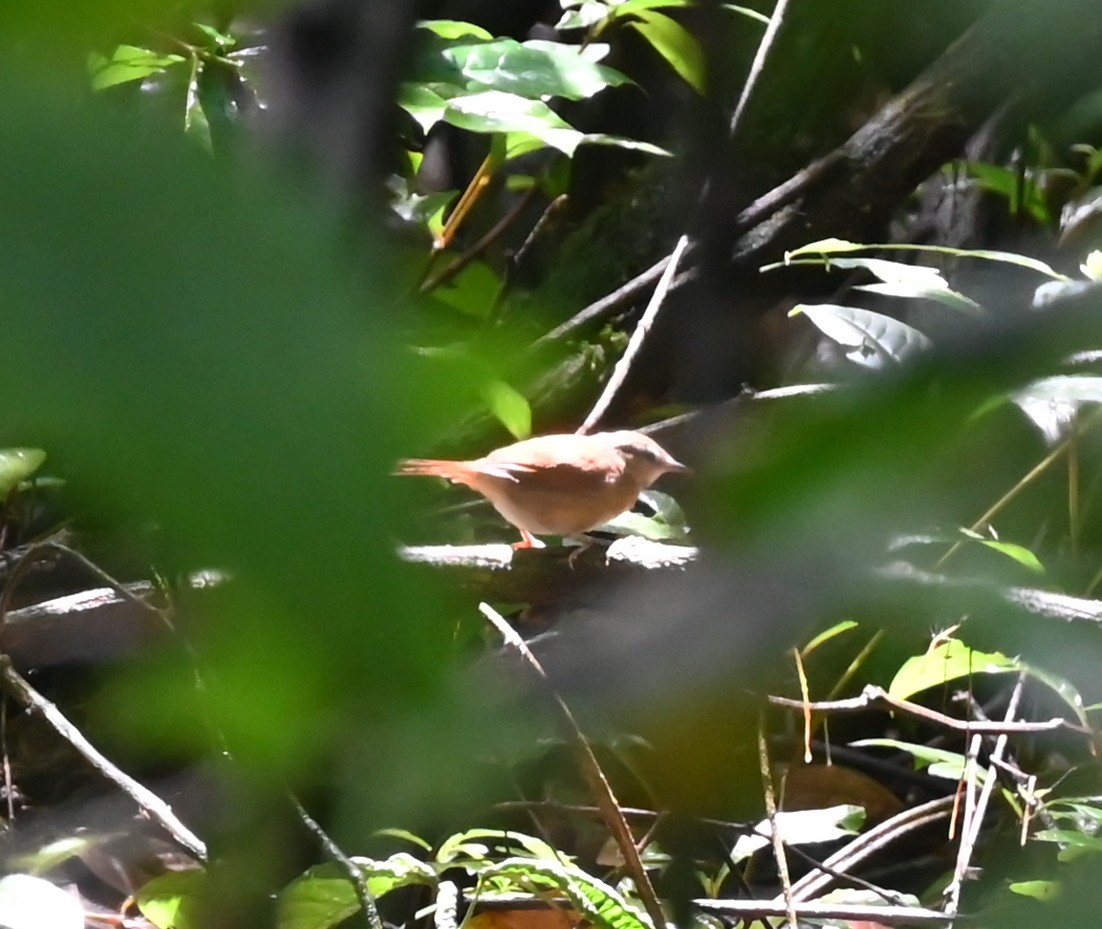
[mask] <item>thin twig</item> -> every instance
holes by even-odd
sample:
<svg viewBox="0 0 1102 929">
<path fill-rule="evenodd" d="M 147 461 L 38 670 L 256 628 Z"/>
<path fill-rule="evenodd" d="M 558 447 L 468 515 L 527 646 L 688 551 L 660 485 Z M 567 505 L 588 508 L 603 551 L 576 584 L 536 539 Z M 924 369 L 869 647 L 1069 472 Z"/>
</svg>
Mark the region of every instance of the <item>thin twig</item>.
<svg viewBox="0 0 1102 929">
<path fill-rule="evenodd" d="M 7 656 L 0 655 L 0 683 L 6 691 L 30 712 L 38 714 L 96 770 L 127 795 L 185 851 L 201 862 L 207 862 L 207 850 L 205 844 L 175 816 L 168 804 L 143 785 L 127 775 L 100 753 L 60 711 L 55 705 L 40 694 L 21 676 L 16 672 Z"/>
<path fill-rule="evenodd" d="M 626 349 L 614 368 L 612 375 L 591 411 L 577 431 L 580 435 L 587 433 L 604 415 L 616 394 L 622 386 L 664 302 L 681 259 L 689 243 L 688 235 L 681 235 L 647 307 L 631 335 Z"/>
<path fill-rule="evenodd" d="M 950 921 L 944 913 L 921 907 L 916 907 L 858 904 L 824 903 L 800 903 L 797 912 L 799 916 L 811 920 L 845 920 L 862 921 L 870 924 L 899 925 L 927 924 L 940 925 Z M 725 900 L 702 899 L 693 901 L 695 906 L 703 911 L 744 920 L 753 918 L 784 917 L 787 911 L 783 902 L 772 900 Z"/>
<path fill-rule="evenodd" d="M 315 837 L 326 852 L 342 869 L 352 884 L 365 915 L 365 919 L 369 929 L 383 929 L 383 924 L 379 914 L 375 898 L 370 891 L 363 870 L 350 859 L 322 827 L 308 812 L 294 793 L 288 790 L 288 795 L 300 820 L 308 831 Z"/>
<path fill-rule="evenodd" d="M 791 879 L 788 868 L 784 844 L 777 819 L 777 803 L 767 742 L 765 734 L 764 717 L 758 721 L 758 757 L 767 817 L 769 822 L 774 857 L 782 887 L 787 919 L 791 929 L 799 929 L 794 904 Z"/>
<path fill-rule="evenodd" d="M 989 756 L 989 761 L 982 788 L 977 797 L 974 797 L 974 779 L 970 786 L 969 797 L 973 801 L 966 805 L 966 811 L 962 827 L 957 859 L 952 881 L 945 891 L 946 913 L 955 919 L 958 913 L 961 890 L 969 868 L 972 854 L 975 848 L 986 811 L 997 780 L 998 768 L 1008 745 L 1008 735 L 1000 734 Z M 1004 718 L 1006 723 L 1010 723 L 1016 715 L 1023 691 L 1025 676 L 1023 671 L 1019 676 L 1011 695 Z"/>
<path fill-rule="evenodd" d="M 1077 732 L 1085 732 L 1081 727 L 1063 718 L 1054 718 L 1037 722 L 1019 722 L 1015 721 L 993 722 L 958 719 L 912 702 L 893 697 L 881 687 L 870 685 L 858 697 L 831 701 L 821 701 L 807 704 L 802 700 L 770 695 L 769 702 L 775 705 L 791 707 L 802 710 L 806 708 L 816 711 L 841 712 L 857 712 L 884 706 L 956 730 L 986 734 L 1041 732 L 1064 728 Z"/>
<path fill-rule="evenodd" d="M 418 288 L 420 293 L 427 293 L 451 281 L 475 260 L 483 255 L 495 241 L 500 238 L 519 217 L 528 206 L 538 189 L 532 186 L 506 214 L 473 245 L 462 253 L 452 262 L 436 274 L 425 279 Z"/>
<path fill-rule="evenodd" d="M 479 603 L 479 610 L 501 635 L 506 644 L 515 649 L 536 673 L 544 684 L 558 709 L 568 734 L 575 746 L 582 772 L 595 796 L 595 800 L 624 860 L 626 869 L 634 882 L 641 901 L 655 929 L 666 929 L 665 915 L 642 861 L 633 836 L 618 802 L 588 740 L 569 707 L 555 689 L 543 667 L 524 641 L 502 616 L 486 603 Z"/>
<path fill-rule="evenodd" d="M 604 297 L 590 304 L 572 317 L 538 339 L 533 344 L 532 348 L 537 349 L 554 342 L 562 341 L 588 326 L 601 321 L 619 307 L 638 297 L 660 278 L 671 260 L 670 256 L 666 256 L 644 271 Z"/>
<path fill-rule="evenodd" d="M 860 863 L 908 833 L 924 827 L 948 816 L 953 797 L 941 797 L 921 805 L 904 810 L 857 836 L 844 847 L 827 858 L 823 864 L 835 871 L 850 872 Z M 792 893 L 795 900 L 802 901 L 822 894 L 835 878 L 829 872 L 813 871 L 802 877 L 792 885 Z"/>
</svg>

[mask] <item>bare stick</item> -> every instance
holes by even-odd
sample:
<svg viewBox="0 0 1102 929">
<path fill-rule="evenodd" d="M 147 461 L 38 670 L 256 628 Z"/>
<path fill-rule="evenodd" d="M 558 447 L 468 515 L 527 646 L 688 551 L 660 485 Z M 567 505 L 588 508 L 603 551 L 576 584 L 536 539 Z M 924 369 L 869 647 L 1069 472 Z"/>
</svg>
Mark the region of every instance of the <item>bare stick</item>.
<svg viewBox="0 0 1102 929">
<path fill-rule="evenodd" d="M 776 866 L 782 887 L 786 918 L 791 929 L 799 929 L 784 843 L 780 833 L 777 817 L 778 807 L 764 726 L 764 713 L 759 720 L 758 733 L 758 754 L 766 811 L 770 827 L 771 838 Z"/>
<path fill-rule="evenodd" d="M 953 729 L 972 733 L 993 734 L 1039 732 L 1063 729 L 1079 732 L 1085 731 L 1081 727 L 1062 718 L 1056 718 L 1035 722 L 1006 721 L 995 722 L 959 719 L 921 705 L 893 697 L 880 687 L 872 685 L 866 687 L 860 696 L 854 698 L 806 703 L 802 700 L 775 696 L 769 696 L 770 703 L 802 710 L 806 708 L 818 712 L 857 712 L 883 706 Z"/>
<path fill-rule="evenodd" d="M 207 861 L 207 850 L 205 844 L 175 816 L 168 804 L 150 790 L 127 775 L 100 753 L 62 713 L 15 671 L 7 657 L 0 655 L 0 683 L 7 692 L 30 712 L 38 714 L 96 770 L 128 796 L 184 850 L 202 863 Z"/>
<path fill-rule="evenodd" d="M 1005 733 L 999 735 L 991 752 L 982 790 L 966 810 L 966 814 L 961 830 L 961 836 L 956 865 L 952 881 L 945 891 L 946 913 L 955 918 L 958 912 L 962 885 L 966 876 L 985 813 L 997 779 L 997 769 L 1005 754 L 1009 738 Z M 1011 722 L 1016 714 L 1023 690 L 1024 672 L 1020 675 L 1011 696 L 1004 718 L 1007 724 Z M 974 796 L 974 782 L 969 793 L 970 798 Z"/>
<path fill-rule="evenodd" d="M 604 821 L 615 841 L 645 909 L 655 929 L 666 929 L 665 916 L 653 886 L 643 864 L 633 836 L 611 787 L 588 741 L 571 710 L 555 689 L 542 665 L 520 636 L 498 612 L 484 602 L 479 604 L 479 610 L 495 628 L 507 644 L 518 652 L 545 684 L 575 745 L 583 773 L 594 795 Z"/>
<path fill-rule="evenodd" d="M 383 929 L 383 924 L 378 911 L 375 898 L 370 892 L 364 871 L 350 859 L 325 830 L 308 812 L 294 793 L 288 790 L 289 798 L 300 820 L 304 826 L 318 841 L 327 853 L 345 873 L 352 884 L 362 908 L 369 929 Z"/>
<path fill-rule="evenodd" d="M 688 235 L 681 235 L 647 307 L 631 336 L 626 350 L 615 366 L 613 373 L 593 408 L 577 431 L 580 435 L 586 433 L 602 418 L 611 402 L 621 387 L 651 328 L 664 301 L 685 250 L 689 244 Z"/>
</svg>

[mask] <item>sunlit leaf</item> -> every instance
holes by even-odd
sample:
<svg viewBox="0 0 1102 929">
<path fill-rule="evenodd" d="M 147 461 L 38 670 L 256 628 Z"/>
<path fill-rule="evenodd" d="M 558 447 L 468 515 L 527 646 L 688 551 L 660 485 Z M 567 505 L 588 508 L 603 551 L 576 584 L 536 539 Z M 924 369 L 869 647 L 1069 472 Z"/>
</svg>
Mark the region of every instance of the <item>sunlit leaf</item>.
<svg viewBox="0 0 1102 929">
<path fill-rule="evenodd" d="M 502 380 L 490 380 L 483 385 L 482 395 L 491 413 L 501 422 L 514 438 L 523 439 L 531 436 L 532 426 L 532 417 L 530 405 L 524 395 Z"/>
<path fill-rule="evenodd" d="M 776 828 L 782 841 L 789 845 L 810 844 L 833 841 L 856 833 L 864 823 L 866 816 L 865 810 L 860 806 L 849 804 L 842 804 L 823 809 L 778 812 L 775 818 Z M 740 836 L 736 842 L 730 856 L 733 862 L 738 864 L 760 849 L 767 847 L 772 843 L 772 827 L 768 819 L 759 822 L 752 833 Z"/>
<path fill-rule="evenodd" d="M 95 90 L 101 90 L 130 81 L 141 80 L 152 75 L 157 74 L 174 65 L 186 61 L 186 57 L 176 54 L 160 54 L 151 50 L 130 45 L 118 45 L 109 59 L 95 52 L 90 57 L 89 63 L 92 85 Z"/>
<path fill-rule="evenodd" d="M 470 36 L 475 38 L 492 41 L 493 37 L 487 30 L 472 23 L 454 20 L 425 20 L 418 23 L 418 27 L 428 30 L 445 39 L 457 39 Z"/>
<path fill-rule="evenodd" d="M 698 93 L 704 94 L 706 76 L 703 50 L 695 38 L 676 20 L 650 9 L 638 11 L 629 25 L 640 34 L 671 67 Z"/>
<path fill-rule="evenodd" d="M 360 910 L 360 901 L 350 878 L 338 865 L 330 863 L 313 868 L 287 886 L 278 896 L 277 929 L 330 929 Z M 435 886 L 438 878 L 431 867 L 405 853 L 398 853 L 382 861 L 356 857 L 351 859 L 366 878 L 368 892 L 377 899 L 397 888 L 416 884 Z"/>
<path fill-rule="evenodd" d="M 1011 882 L 1007 887 L 1011 892 L 1041 901 L 1051 901 L 1059 898 L 1062 893 L 1062 886 L 1058 881 L 1040 880 Z"/>
<path fill-rule="evenodd" d="M 1020 662 L 999 653 L 986 653 L 974 650 L 958 639 L 949 639 L 922 655 L 909 658 L 899 669 L 888 688 L 889 694 L 896 699 L 907 699 L 915 694 L 951 681 L 977 674 L 1004 673 L 1021 670 Z"/>
<path fill-rule="evenodd" d="M 152 879 L 142 886 L 135 896 L 135 901 L 144 916 L 159 929 L 200 929 L 202 924 L 198 911 L 198 899 L 207 881 L 206 872 L 199 870 L 186 870 L 166 873 Z"/>
<path fill-rule="evenodd" d="M 29 448 L 9 448 L 0 450 L 0 502 L 18 485 L 29 478 L 36 472 L 46 459 L 46 453 L 43 449 Z"/>
<path fill-rule="evenodd" d="M 965 756 L 960 753 L 890 738 L 873 738 L 854 741 L 850 744 L 860 747 L 883 747 L 897 749 L 911 755 L 914 759 L 917 768 L 927 768 L 929 774 L 951 780 L 959 780 L 963 774 L 966 764 Z M 976 774 L 978 780 L 982 782 L 984 771 L 978 770 Z"/>
<path fill-rule="evenodd" d="M 1015 265 L 1029 269 L 1056 280 L 1070 280 L 1046 263 L 1026 255 L 1011 252 L 983 249 L 963 249 L 944 246 L 891 243 L 862 244 L 836 238 L 826 238 L 786 252 L 784 264 L 789 264 L 795 259 L 810 255 L 826 257 L 840 253 L 869 250 L 874 251 L 904 251 L 925 252 L 957 257 L 973 258 Z M 770 270 L 778 265 L 769 265 Z"/>
<path fill-rule="evenodd" d="M 444 57 L 456 66 L 469 83 L 469 89 L 483 88 L 516 95 L 533 100 L 555 97 L 577 100 L 590 97 L 607 87 L 629 83 L 629 79 L 619 72 L 590 60 L 592 55 L 581 54 L 577 47 L 554 42 L 532 40 L 522 43 L 509 39 L 499 39 L 494 42 L 453 46 L 443 52 Z"/>
<path fill-rule="evenodd" d="M 853 620 L 845 620 L 840 622 L 836 623 L 812 638 L 804 647 L 802 651 L 805 655 L 809 654 L 826 642 L 859 626 L 857 622 Z"/>
<path fill-rule="evenodd" d="M 929 348 L 932 343 L 924 334 L 902 322 L 863 308 L 832 304 L 800 304 L 789 315 L 803 314 L 825 335 L 847 350 L 845 354 L 848 359 L 863 367 L 882 368 L 887 363 L 900 363 Z"/>
</svg>

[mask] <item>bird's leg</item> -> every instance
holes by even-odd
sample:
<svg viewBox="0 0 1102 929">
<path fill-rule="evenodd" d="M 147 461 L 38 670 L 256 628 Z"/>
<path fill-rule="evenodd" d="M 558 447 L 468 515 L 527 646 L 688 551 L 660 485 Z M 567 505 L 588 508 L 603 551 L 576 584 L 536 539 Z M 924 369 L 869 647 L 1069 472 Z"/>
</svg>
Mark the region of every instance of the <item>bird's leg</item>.
<svg viewBox="0 0 1102 929">
<path fill-rule="evenodd" d="M 544 543 L 538 539 L 526 530 L 520 529 L 522 540 L 511 545 L 514 550 L 525 549 L 542 548 L 546 547 Z"/>
</svg>

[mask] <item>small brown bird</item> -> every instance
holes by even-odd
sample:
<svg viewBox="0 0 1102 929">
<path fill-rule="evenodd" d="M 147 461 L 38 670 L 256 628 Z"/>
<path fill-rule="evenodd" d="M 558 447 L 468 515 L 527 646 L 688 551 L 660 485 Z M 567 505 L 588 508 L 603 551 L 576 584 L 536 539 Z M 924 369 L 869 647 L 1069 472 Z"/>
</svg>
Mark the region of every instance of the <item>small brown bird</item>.
<svg viewBox="0 0 1102 929">
<path fill-rule="evenodd" d="M 395 474 L 439 476 L 468 486 L 487 498 L 505 519 L 520 530 L 522 538 L 515 548 L 539 547 L 535 535 L 578 536 L 618 516 L 632 506 L 640 493 L 665 473 L 689 471 L 648 436 L 632 431 L 616 431 L 589 435 L 563 434 L 539 436 L 494 450 L 483 458 L 467 461 L 407 459 L 400 462 Z"/>
</svg>

